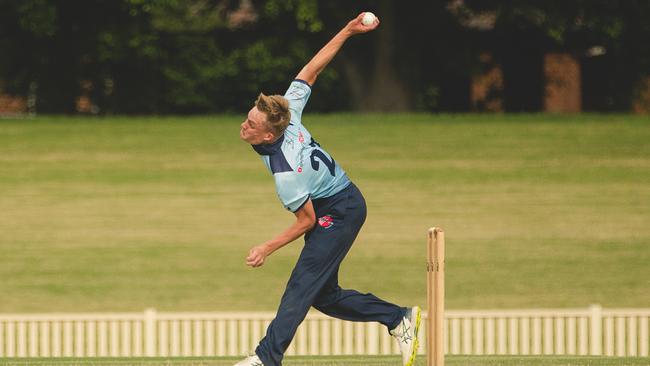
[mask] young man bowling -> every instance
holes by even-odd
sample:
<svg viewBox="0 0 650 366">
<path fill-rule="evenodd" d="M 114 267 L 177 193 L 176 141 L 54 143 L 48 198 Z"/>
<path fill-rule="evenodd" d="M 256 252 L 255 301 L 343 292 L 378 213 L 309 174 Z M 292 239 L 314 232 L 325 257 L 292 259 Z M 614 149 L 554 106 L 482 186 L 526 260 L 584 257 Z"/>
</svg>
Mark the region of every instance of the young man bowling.
<svg viewBox="0 0 650 366">
<path fill-rule="evenodd" d="M 368 25 L 363 25 L 363 12 L 339 31 L 304 67 L 291 83 L 284 96 L 260 94 L 241 126 L 240 138 L 252 146 L 273 176 L 278 196 L 285 208 L 295 214 L 296 221 L 275 237 L 251 249 L 246 259 L 247 266 L 261 267 L 269 255 L 287 244 L 304 235 L 305 243 L 288 283 L 275 317 L 253 355 L 236 364 L 240 366 L 279 366 L 288 347 L 301 323 L 311 307 L 335 318 L 353 321 L 382 323 L 399 342 L 404 366 L 412 366 L 418 347 L 417 335 L 421 316 L 419 307 L 405 308 L 385 301 L 373 295 L 341 288 L 338 283 L 339 267 L 352 245 L 366 218 L 366 204 L 360 191 L 350 180 L 342 168 L 311 135 L 302 123 L 302 113 L 318 75 L 334 57 L 349 37 L 374 30 L 379 26 L 378 18 Z"/>
</svg>

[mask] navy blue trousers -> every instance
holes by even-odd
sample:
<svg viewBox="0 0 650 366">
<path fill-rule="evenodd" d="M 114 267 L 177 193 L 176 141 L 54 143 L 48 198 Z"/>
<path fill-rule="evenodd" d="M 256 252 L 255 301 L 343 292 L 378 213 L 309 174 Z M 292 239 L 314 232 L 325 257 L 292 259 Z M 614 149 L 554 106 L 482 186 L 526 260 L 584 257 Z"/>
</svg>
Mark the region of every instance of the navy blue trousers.
<svg viewBox="0 0 650 366">
<path fill-rule="evenodd" d="M 270 324 L 264 337 L 259 344 L 255 351 L 265 366 L 280 366 L 284 353 L 293 339 L 297 329 L 312 306 L 323 313 L 339 319 L 364 322 L 378 322 L 392 329 L 398 325 L 407 309 L 387 302 L 369 293 L 363 294 L 353 290 L 342 289 L 338 283 L 338 272 L 341 263 L 351 247 L 366 218 L 366 203 L 361 193 L 353 183 L 332 197 L 312 200 L 318 221 L 313 229 L 305 234 L 305 245 L 292 272 L 275 318 Z"/>
</svg>

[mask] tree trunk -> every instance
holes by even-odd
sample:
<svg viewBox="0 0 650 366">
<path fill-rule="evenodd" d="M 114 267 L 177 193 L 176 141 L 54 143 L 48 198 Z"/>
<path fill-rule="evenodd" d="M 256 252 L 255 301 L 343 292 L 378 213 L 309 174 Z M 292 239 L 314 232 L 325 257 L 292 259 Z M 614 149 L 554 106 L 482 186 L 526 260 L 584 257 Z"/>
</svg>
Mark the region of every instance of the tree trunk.
<svg viewBox="0 0 650 366">
<path fill-rule="evenodd" d="M 381 22 L 376 32 L 371 55 L 365 55 L 355 58 L 341 57 L 344 72 L 346 75 L 352 98 L 352 106 L 354 110 L 362 111 L 399 112 L 413 110 L 409 91 L 406 84 L 399 76 L 393 62 L 395 55 L 395 19 L 392 1 L 384 0 L 379 3 L 378 12 Z M 372 65 L 370 72 L 362 72 L 367 64 Z"/>
</svg>

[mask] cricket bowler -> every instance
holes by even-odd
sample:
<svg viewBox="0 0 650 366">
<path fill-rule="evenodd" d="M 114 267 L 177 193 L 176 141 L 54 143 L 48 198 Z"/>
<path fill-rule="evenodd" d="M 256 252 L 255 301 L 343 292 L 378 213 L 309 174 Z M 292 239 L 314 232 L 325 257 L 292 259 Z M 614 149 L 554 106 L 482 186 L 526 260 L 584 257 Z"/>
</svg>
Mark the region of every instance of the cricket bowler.
<svg viewBox="0 0 650 366">
<path fill-rule="evenodd" d="M 312 306 L 321 312 L 335 318 L 351 321 L 382 323 L 399 342 L 404 366 L 413 366 L 418 346 L 417 336 L 421 315 L 420 307 L 405 308 L 385 301 L 369 293 L 363 294 L 354 290 L 342 289 L 337 282 L 340 264 L 350 249 L 366 218 L 366 203 L 360 191 L 350 180 L 340 165 L 311 135 L 302 122 L 302 114 L 318 75 L 326 67 L 349 37 L 374 30 L 380 25 L 377 17 L 369 25 L 364 24 L 364 12 L 347 24 L 308 62 L 291 83 L 284 96 L 260 94 L 241 126 L 240 138 L 252 146 L 273 176 L 279 198 L 286 209 L 294 213 L 296 220 L 291 226 L 273 238 L 251 249 L 245 263 L 252 267 L 261 267 L 269 255 L 289 243 L 304 235 L 305 244 L 289 279 L 276 315 L 253 354 L 235 365 L 242 366 L 279 366 L 299 326 Z"/>
</svg>

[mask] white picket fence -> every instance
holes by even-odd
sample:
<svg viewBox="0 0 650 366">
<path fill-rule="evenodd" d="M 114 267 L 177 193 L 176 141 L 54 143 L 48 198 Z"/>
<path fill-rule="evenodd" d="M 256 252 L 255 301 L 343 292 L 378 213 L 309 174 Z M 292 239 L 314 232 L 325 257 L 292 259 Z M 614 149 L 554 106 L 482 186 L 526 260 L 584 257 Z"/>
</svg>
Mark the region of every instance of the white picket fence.
<svg viewBox="0 0 650 366">
<path fill-rule="evenodd" d="M 149 309 L 141 313 L 92 314 L 0 314 L 0 357 L 65 357 L 196 356 L 239 356 L 253 350 L 273 317 L 274 313 L 166 313 Z M 475 355 L 577 355 L 648 356 L 650 309 L 604 309 L 596 304 L 584 309 L 511 310 L 499 311 L 447 311 L 445 315 L 445 353 Z M 294 340 L 287 351 L 287 355 L 346 355 L 357 354 L 382 355 L 399 353 L 397 346 L 384 327 L 374 323 L 352 323 L 330 318 L 318 313 L 310 313 L 299 329 Z M 423 325 L 420 332 L 421 345 L 425 344 L 426 332 Z"/>
</svg>

